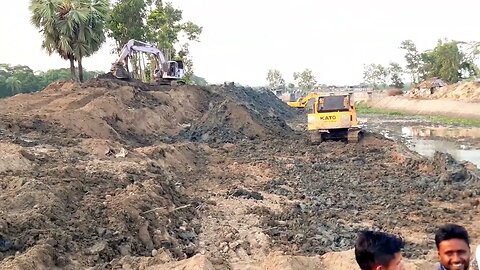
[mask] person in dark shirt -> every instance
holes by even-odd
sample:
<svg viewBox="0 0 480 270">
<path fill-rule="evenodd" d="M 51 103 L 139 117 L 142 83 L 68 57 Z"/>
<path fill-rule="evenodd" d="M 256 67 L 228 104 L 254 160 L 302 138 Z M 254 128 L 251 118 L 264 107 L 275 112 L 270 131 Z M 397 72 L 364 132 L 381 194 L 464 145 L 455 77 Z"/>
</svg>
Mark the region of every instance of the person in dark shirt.
<svg viewBox="0 0 480 270">
<path fill-rule="evenodd" d="M 356 261 L 361 270 L 404 270 L 401 251 L 404 245 L 403 241 L 399 238 L 393 235 L 376 231 L 363 231 L 358 234 L 357 240 L 355 246 L 355 255 Z"/>
</svg>

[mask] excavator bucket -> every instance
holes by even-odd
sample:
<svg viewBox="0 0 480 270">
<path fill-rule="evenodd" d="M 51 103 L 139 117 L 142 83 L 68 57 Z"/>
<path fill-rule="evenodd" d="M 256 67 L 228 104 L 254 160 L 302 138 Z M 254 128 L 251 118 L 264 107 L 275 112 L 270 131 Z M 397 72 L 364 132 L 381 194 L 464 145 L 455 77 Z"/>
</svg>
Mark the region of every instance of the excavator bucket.
<svg viewBox="0 0 480 270">
<path fill-rule="evenodd" d="M 131 79 L 131 77 L 129 73 L 122 64 L 114 64 L 113 66 L 112 64 L 111 72 L 116 78 L 120 79 L 124 79 L 126 80 Z"/>
</svg>

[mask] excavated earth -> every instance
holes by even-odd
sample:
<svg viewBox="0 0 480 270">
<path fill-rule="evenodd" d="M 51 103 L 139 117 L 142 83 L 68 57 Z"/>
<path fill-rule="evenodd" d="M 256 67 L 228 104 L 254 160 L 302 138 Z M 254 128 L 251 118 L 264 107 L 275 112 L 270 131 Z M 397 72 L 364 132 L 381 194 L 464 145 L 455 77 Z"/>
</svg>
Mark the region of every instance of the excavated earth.
<svg viewBox="0 0 480 270">
<path fill-rule="evenodd" d="M 350 144 L 340 141 L 325 142 L 318 146 L 310 145 L 304 132 L 299 127 L 305 119 L 269 92 L 231 85 L 193 86 L 157 86 L 104 78 L 92 79 L 86 83 L 58 82 L 37 93 L 19 95 L 0 101 L 0 269 L 356 269 L 352 251 L 356 233 L 363 229 L 377 229 L 401 235 L 407 243 L 404 252 L 408 269 L 429 269 L 434 259 L 433 233 L 438 225 L 448 222 L 462 223 L 470 230 L 474 244 L 480 240 L 479 216 L 480 172 L 473 164 L 457 161 L 447 154 L 437 153 L 433 159 L 427 159 L 410 151 L 402 145 L 379 135 L 367 133 L 359 144 Z"/>
</svg>

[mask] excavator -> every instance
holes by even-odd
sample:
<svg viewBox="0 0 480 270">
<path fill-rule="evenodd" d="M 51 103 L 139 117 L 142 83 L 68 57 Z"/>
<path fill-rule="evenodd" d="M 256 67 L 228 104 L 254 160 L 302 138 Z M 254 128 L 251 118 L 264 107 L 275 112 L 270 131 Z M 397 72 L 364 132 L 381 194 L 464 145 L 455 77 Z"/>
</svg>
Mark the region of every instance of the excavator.
<svg viewBox="0 0 480 270">
<path fill-rule="evenodd" d="M 350 94 L 340 94 L 332 95 L 320 95 L 316 97 L 312 105 L 306 108 L 307 110 L 307 130 L 310 134 L 310 142 L 313 144 L 318 144 L 327 139 L 336 139 L 347 140 L 348 143 L 358 143 L 363 134 L 357 119 L 357 114 L 355 106 L 351 104 Z"/>
<path fill-rule="evenodd" d="M 156 61 L 156 68 L 154 72 L 154 79 L 160 84 L 170 85 L 177 84 L 184 84 L 186 83 L 182 80 L 185 74 L 184 65 L 182 61 L 166 61 L 165 57 L 161 50 L 148 43 L 131 39 L 123 47 L 119 57 L 112 65 L 111 70 L 112 75 L 119 79 L 126 80 L 132 79 L 132 76 L 128 69 L 128 59 L 136 52 L 141 52 L 153 55 Z"/>
<path fill-rule="evenodd" d="M 291 107 L 295 108 L 304 109 L 307 105 L 310 100 L 315 98 L 319 96 L 320 94 L 321 93 L 312 92 L 303 97 L 301 97 L 296 101 L 291 101 L 286 103 Z"/>
</svg>

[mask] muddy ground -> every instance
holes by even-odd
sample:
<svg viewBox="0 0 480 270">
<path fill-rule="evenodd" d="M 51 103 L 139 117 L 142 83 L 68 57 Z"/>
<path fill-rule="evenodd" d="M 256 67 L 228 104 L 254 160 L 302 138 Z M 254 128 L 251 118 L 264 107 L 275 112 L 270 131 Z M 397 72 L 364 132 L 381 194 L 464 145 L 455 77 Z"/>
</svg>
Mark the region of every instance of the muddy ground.
<svg viewBox="0 0 480 270">
<path fill-rule="evenodd" d="M 105 79 L 95 79 L 81 85 L 68 82 L 54 84 L 39 93 L 17 96 L 0 101 L 0 213 L 0 269 L 164 269 L 307 269 L 352 269 L 352 257 L 329 252 L 347 252 L 352 248 L 356 232 L 362 229 L 374 228 L 402 235 L 407 243 L 405 253 L 412 267 L 433 260 L 433 234 L 436 226 L 446 222 L 458 222 L 470 228 L 475 243 L 479 240 L 478 216 L 480 173 L 474 165 L 455 161 L 448 155 L 438 153 L 430 160 L 410 151 L 404 146 L 377 134 L 368 133 L 358 145 L 335 141 L 312 147 L 301 129 L 303 118 L 270 93 L 231 85 L 162 87 Z"/>
</svg>

